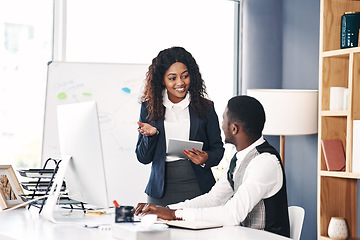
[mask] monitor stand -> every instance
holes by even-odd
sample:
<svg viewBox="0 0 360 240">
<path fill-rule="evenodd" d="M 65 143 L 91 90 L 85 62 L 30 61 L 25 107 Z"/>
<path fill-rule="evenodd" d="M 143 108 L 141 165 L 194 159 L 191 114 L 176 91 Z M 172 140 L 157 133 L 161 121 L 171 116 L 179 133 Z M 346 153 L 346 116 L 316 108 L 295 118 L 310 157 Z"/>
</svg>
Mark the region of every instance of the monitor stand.
<svg viewBox="0 0 360 240">
<path fill-rule="evenodd" d="M 50 191 L 47 199 L 42 211 L 40 215 L 44 218 L 54 223 L 61 223 L 80 224 L 86 226 L 93 226 L 108 225 L 114 223 L 114 218 L 112 215 L 106 214 L 102 216 L 99 216 L 96 218 L 85 216 L 83 211 L 73 212 L 64 216 L 64 215 L 55 211 L 56 204 L 60 196 L 60 191 L 65 175 L 67 169 L 70 161 L 72 160 L 72 156 L 68 155 L 64 155 L 66 156 L 62 156 L 62 161 L 61 161 Z"/>
<path fill-rule="evenodd" d="M 42 210 L 41 215 L 44 218 L 52 222 L 57 222 L 54 218 L 54 210 L 57 202 L 60 196 L 60 191 L 65 175 L 66 170 L 72 157 L 70 155 L 67 155 L 63 156 L 61 161 L 50 191 L 47 198 L 46 202 Z"/>
</svg>

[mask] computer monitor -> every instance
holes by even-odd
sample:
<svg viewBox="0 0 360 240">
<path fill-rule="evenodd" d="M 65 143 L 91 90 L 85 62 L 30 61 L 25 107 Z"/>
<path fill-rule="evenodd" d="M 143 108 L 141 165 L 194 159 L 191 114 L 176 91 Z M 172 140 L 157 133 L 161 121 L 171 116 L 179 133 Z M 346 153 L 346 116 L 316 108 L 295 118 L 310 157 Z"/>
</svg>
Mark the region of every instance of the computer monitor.
<svg viewBox="0 0 360 240">
<path fill-rule="evenodd" d="M 109 207 L 111 204 L 108 199 L 105 168 L 104 164 L 100 130 L 96 102 L 92 101 L 88 102 L 76 103 L 71 104 L 59 105 L 57 111 L 58 126 L 60 150 L 62 156 L 72 156 L 65 173 L 65 180 L 68 192 L 69 198 L 99 207 Z"/>
<path fill-rule="evenodd" d="M 94 207 L 99 207 L 106 208 L 111 206 L 108 196 L 105 168 L 104 164 L 100 130 L 96 102 L 92 101 L 78 103 L 59 105 L 57 111 L 58 128 L 60 148 L 62 159 L 51 190 L 43 210 L 43 215 L 50 220 L 54 222 L 53 213 L 57 199 L 60 194 L 57 186 L 61 186 L 63 179 L 65 180 L 69 198 L 75 200 L 92 205 Z"/>
</svg>

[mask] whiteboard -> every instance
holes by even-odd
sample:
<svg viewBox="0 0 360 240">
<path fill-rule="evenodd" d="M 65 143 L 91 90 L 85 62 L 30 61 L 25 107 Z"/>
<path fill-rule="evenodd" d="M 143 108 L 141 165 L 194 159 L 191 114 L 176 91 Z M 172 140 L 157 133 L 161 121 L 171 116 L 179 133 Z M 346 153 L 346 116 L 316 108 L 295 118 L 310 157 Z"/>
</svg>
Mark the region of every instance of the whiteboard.
<svg viewBox="0 0 360 240">
<path fill-rule="evenodd" d="M 146 201 L 146 196 L 144 192 L 150 172 L 150 166 L 139 163 L 136 157 L 135 150 L 138 135 L 137 126 L 140 110 L 140 105 L 139 101 L 146 73 L 149 65 L 145 64 L 87 63 L 61 62 L 51 62 L 48 66 L 45 112 L 42 153 L 42 162 L 49 158 L 61 159 L 57 122 L 57 105 L 89 101 L 96 101 L 98 108 L 106 176 L 107 180 L 109 201 L 117 200 L 119 204 L 136 205 L 136 203 Z"/>
</svg>

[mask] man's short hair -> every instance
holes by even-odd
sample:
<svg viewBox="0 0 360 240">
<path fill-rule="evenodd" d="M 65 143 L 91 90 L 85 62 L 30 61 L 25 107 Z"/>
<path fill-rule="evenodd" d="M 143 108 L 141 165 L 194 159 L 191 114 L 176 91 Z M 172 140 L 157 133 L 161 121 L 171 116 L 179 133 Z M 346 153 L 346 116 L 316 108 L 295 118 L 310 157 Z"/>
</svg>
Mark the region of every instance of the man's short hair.
<svg viewBox="0 0 360 240">
<path fill-rule="evenodd" d="M 252 97 L 244 95 L 239 95 L 241 96 L 236 96 L 230 99 L 227 104 L 228 114 L 229 123 L 236 122 L 242 125 L 243 130 L 248 136 L 253 137 L 258 137 L 262 135 L 262 131 L 264 127 L 265 121 L 265 112 L 263 107 L 261 103 L 256 99 Z"/>
</svg>

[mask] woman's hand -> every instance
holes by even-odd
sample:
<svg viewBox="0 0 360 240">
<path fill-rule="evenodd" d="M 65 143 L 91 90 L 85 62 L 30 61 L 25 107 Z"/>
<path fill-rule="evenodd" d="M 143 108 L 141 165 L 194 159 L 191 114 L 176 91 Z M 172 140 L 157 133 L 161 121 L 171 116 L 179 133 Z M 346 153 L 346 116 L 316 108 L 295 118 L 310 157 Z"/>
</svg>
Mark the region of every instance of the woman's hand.
<svg viewBox="0 0 360 240">
<path fill-rule="evenodd" d="M 137 124 L 138 124 L 140 128 L 138 130 L 140 133 L 146 136 L 152 136 L 156 134 L 157 132 L 157 128 L 154 127 L 147 123 L 137 122 Z"/>
<path fill-rule="evenodd" d="M 196 149 L 191 149 L 193 150 L 184 150 L 183 153 L 194 163 L 198 165 L 205 164 L 207 162 L 208 158 L 208 154 L 204 151 L 200 151 Z"/>
<path fill-rule="evenodd" d="M 135 209 L 135 215 L 141 215 L 154 214 L 158 216 L 160 218 L 166 220 L 176 220 L 175 212 L 176 211 L 165 207 L 160 206 L 156 206 L 152 204 L 144 203 L 138 203 Z"/>
</svg>

